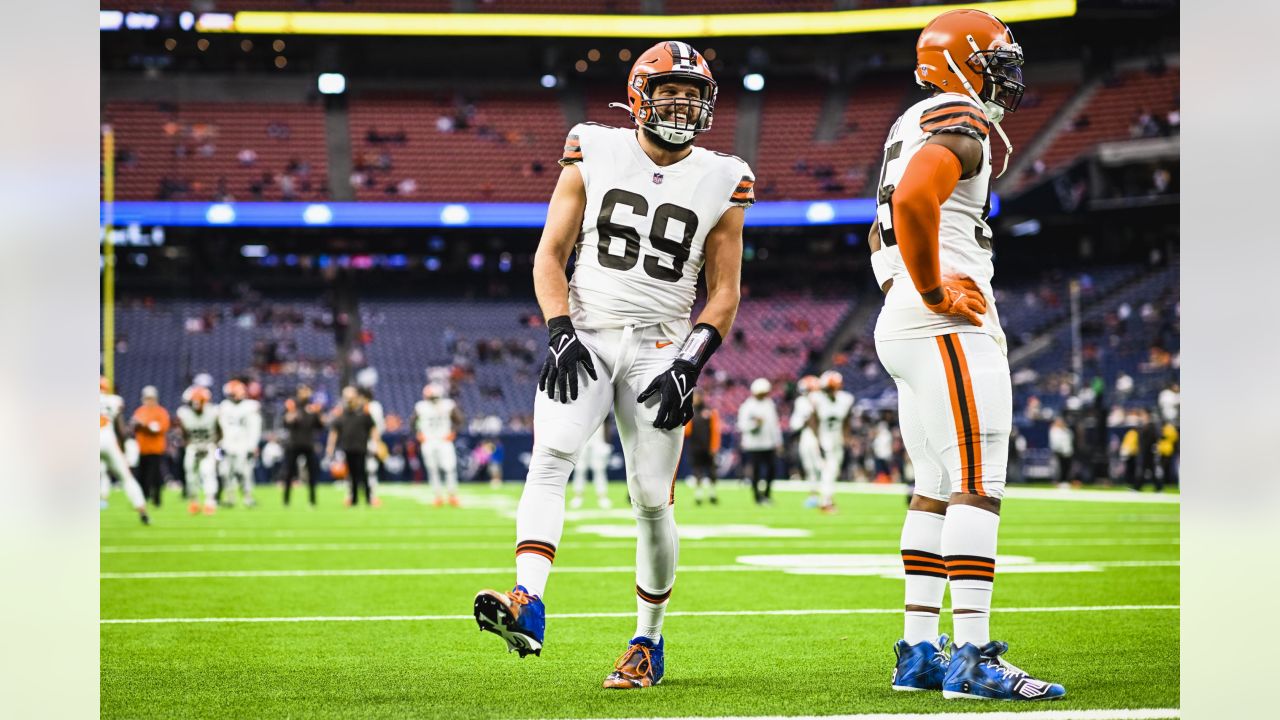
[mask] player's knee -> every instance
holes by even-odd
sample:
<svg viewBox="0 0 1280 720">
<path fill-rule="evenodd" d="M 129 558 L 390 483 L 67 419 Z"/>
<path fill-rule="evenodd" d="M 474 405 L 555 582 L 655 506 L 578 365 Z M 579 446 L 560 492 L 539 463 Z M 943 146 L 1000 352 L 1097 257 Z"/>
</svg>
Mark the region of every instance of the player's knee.
<svg viewBox="0 0 1280 720">
<path fill-rule="evenodd" d="M 570 465 L 576 465 L 579 454 L 577 450 L 568 450 L 551 445 L 543 444 L 534 445 L 532 452 L 531 465 L 538 461 L 539 457 L 547 458 L 570 463 Z"/>
</svg>

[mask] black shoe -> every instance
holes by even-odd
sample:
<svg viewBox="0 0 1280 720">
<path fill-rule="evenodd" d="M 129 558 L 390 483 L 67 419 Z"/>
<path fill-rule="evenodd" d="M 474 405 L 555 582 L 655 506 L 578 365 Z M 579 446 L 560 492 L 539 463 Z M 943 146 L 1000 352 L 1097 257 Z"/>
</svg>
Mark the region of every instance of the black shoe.
<svg viewBox="0 0 1280 720">
<path fill-rule="evenodd" d="M 712 496 L 709 501 L 713 505 L 718 505 L 718 497 L 714 496 Z"/>
<path fill-rule="evenodd" d="M 149 515 L 145 512 L 140 514 L 140 520 L 144 526 L 148 526 L 151 524 Z"/>
</svg>

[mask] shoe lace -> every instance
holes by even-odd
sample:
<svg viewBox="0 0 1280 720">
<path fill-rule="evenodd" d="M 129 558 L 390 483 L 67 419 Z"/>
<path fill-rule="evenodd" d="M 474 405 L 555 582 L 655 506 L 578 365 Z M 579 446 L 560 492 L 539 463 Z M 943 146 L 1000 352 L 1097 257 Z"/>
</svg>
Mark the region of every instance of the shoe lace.
<svg viewBox="0 0 1280 720">
<path fill-rule="evenodd" d="M 1000 673 L 1002 677 L 1014 679 L 1029 676 L 1026 672 L 1008 662 L 1002 656 L 1008 649 L 1007 644 L 1000 642 L 993 642 L 983 649 L 984 660 L 983 665 Z"/>
<path fill-rule="evenodd" d="M 512 589 L 514 590 L 507 592 L 507 596 L 513 604 L 524 606 L 529 604 L 533 599 L 524 591 Z"/>
<path fill-rule="evenodd" d="M 649 673 L 652 666 L 652 662 L 649 648 L 640 644 L 632 644 L 619 658 L 615 663 L 615 670 L 623 676 L 639 678 Z M 632 662 L 632 658 L 638 653 L 642 656 Z"/>
</svg>

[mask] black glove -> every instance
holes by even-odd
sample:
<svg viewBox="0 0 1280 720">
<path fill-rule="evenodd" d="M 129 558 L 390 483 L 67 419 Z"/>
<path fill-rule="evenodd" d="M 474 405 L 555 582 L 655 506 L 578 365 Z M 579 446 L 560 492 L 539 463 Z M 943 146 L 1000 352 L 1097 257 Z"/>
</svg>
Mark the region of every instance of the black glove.
<svg viewBox="0 0 1280 720">
<path fill-rule="evenodd" d="M 540 391 L 545 390 L 551 399 L 557 399 L 555 392 L 558 386 L 560 402 L 566 403 L 578 397 L 578 364 L 582 365 L 591 379 L 596 380 L 597 376 L 590 354 L 578 339 L 573 326 L 568 316 L 560 316 L 549 320 L 547 324 L 550 332 L 549 353 L 542 368 L 538 386 Z"/>
<path fill-rule="evenodd" d="M 696 366 L 686 360 L 676 359 L 671 367 L 655 378 L 637 398 L 638 402 L 643 403 L 651 396 L 658 394 L 660 399 L 658 413 L 654 422 L 654 427 L 667 430 L 678 428 L 690 421 L 694 415 L 692 396 L 700 371 Z"/>
</svg>

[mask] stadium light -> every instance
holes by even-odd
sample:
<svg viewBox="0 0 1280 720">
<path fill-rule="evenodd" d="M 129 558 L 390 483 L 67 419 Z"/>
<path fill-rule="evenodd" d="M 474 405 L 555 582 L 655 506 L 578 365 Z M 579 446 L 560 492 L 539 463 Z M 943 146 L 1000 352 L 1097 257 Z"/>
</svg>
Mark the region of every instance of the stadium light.
<svg viewBox="0 0 1280 720">
<path fill-rule="evenodd" d="M 753 92 L 757 92 L 763 89 L 765 85 L 765 80 L 762 74 L 756 73 L 750 73 L 743 77 L 743 87 L 747 90 Z"/>
<path fill-rule="evenodd" d="M 344 75 L 340 73 L 321 73 L 318 77 L 318 89 L 321 94 L 334 95 L 338 95 L 344 93 L 346 88 L 346 80 Z"/>
<path fill-rule="evenodd" d="M 556 76 L 552 74 L 545 74 L 540 78 L 541 86 L 544 88 L 551 89 L 556 87 L 558 83 Z"/>
</svg>

